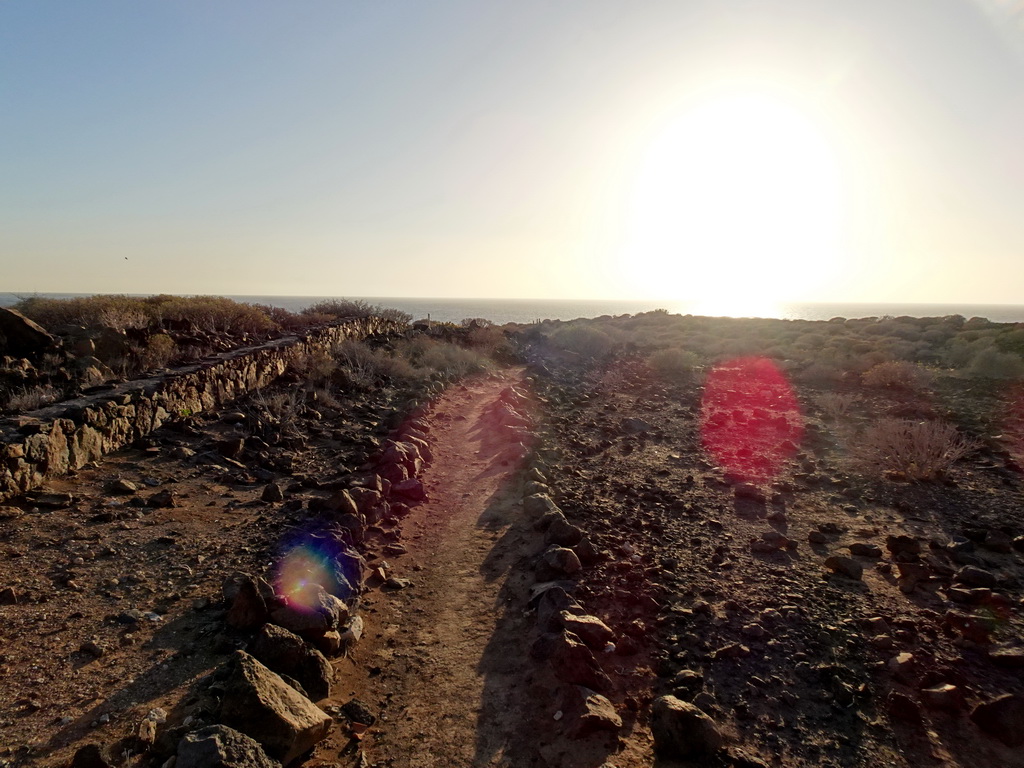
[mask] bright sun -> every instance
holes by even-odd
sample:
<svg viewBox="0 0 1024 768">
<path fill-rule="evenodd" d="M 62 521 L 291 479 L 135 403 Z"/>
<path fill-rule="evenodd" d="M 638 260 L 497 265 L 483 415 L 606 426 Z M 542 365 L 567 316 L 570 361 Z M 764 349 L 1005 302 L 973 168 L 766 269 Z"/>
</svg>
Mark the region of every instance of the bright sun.
<svg viewBox="0 0 1024 768">
<path fill-rule="evenodd" d="M 695 314 L 768 315 L 774 304 L 798 298 L 813 299 L 813 291 L 836 269 L 840 240 L 841 179 L 837 160 L 823 133 L 795 107 L 765 94 L 745 93 L 711 100 L 678 116 L 649 146 L 642 161 L 633 190 L 623 266 L 636 287 L 650 296 L 696 299 Z"/>
</svg>

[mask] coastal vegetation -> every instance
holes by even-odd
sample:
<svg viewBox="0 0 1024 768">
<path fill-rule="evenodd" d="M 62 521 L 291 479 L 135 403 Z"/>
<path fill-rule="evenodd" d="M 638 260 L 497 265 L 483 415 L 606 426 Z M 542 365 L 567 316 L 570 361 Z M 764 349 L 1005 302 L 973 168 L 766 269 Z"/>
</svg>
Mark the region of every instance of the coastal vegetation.
<svg viewBox="0 0 1024 768">
<path fill-rule="evenodd" d="M 405 312 L 356 300 L 337 299 L 318 302 L 299 312 L 212 296 L 185 297 L 165 295 L 142 297 L 101 295 L 63 299 L 27 296 L 13 308 L 36 325 L 33 348 L 15 356 L 5 343 L 3 364 L 0 368 L 0 408 L 12 412 L 27 412 L 79 394 L 91 388 L 198 361 L 213 354 L 266 342 L 285 335 L 302 333 L 342 321 L 375 318 L 390 322 L 392 328 L 406 329 L 412 318 Z M 487 368 L 495 354 L 506 347 L 504 333 L 485 321 L 476 318 L 459 326 L 445 323 L 433 325 L 429 332 L 405 339 L 351 340 L 295 361 L 289 374 L 326 394 L 330 384 L 366 391 L 396 382 L 418 386 L 437 380 L 450 381 Z"/>
</svg>

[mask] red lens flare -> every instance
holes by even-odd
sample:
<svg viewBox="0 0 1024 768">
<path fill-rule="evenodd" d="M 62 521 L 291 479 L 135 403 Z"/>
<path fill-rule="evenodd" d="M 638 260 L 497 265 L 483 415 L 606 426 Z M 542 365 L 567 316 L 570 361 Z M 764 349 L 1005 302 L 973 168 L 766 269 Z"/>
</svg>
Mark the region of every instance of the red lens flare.
<svg viewBox="0 0 1024 768">
<path fill-rule="evenodd" d="M 742 481 L 761 483 L 770 481 L 778 475 L 785 461 L 798 450 L 804 432 L 804 421 L 799 404 L 786 378 L 773 361 L 758 356 L 731 360 L 716 366 L 708 375 L 702 396 L 701 417 L 702 445 L 727 472 Z"/>
</svg>

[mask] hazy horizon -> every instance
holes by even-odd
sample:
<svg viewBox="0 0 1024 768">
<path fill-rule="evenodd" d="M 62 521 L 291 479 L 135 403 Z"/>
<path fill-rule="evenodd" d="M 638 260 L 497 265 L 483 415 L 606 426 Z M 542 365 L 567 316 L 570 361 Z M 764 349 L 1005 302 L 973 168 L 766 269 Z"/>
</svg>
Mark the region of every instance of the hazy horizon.
<svg viewBox="0 0 1024 768">
<path fill-rule="evenodd" d="M 672 314 L 717 317 L 774 318 L 778 319 L 824 321 L 837 317 L 854 318 L 911 316 L 916 317 L 943 317 L 951 315 L 985 318 L 997 323 L 1024 323 L 1024 304 L 993 304 L 869 302 L 787 302 L 763 303 L 743 309 L 727 302 L 723 305 L 714 301 L 637 299 L 556 299 L 453 297 L 314 296 L 234 295 L 227 296 L 236 301 L 275 306 L 298 312 L 319 301 L 344 298 L 407 312 L 415 319 L 431 318 L 438 321 L 459 322 L 472 317 L 482 317 L 497 323 L 530 323 L 543 319 L 569 320 L 584 317 L 631 315 L 654 310 L 665 310 Z M 25 295 L 0 291 L 0 307 L 14 305 Z M 92 294 L 51 293 L 29 295 L 55 298 L 75 298 Z"/>
<path fill-rule="evenodd" d="M 6 281 L 34 292 L 259 295 L 435 296 L 585 300 L 705 300 L 738 313 L 781 302 L 1010 305 L 1024 295 L 1024 3 L 987 0 L 817 2 L 794 0 L 735 6 L 703 0 L 626 5 L 602 0 L 486 5 L 464 0 L 376 4 L 239 2 L 152 4 L 58 1 L 0 4 L 0 170 L 0 260 Z"/>
</svg>

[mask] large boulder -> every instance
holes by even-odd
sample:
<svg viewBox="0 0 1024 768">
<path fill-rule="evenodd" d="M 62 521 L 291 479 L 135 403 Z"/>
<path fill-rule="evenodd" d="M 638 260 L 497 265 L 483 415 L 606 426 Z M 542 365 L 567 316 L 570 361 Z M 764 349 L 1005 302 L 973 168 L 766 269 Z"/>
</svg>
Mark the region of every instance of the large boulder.
<svg viewBox="0 0 1024 768">
<path fill-rule="evenodd" d="M 990 701 L 978 704 L 970 714 L 970 719 L 982 730 L 1000 740 L 1008 746 L 1015 747 L 1024 744 L 1024 697 L 1013 694 L 1005 694 Z"/>
<path fill-rule="evenodd" d="M 662 696 L 654 701 L 652 708 L 651 725 L 656 751 L 663 756 L 686 758 L 713 753 L 721 749 L 723 745 L 723 738 L 714 721 L 698 707 L 672 696 Z"/>
<path fill-rule="evenodd" d="M 247 735 L 224 725 L 217 724 L 186 734 L 178 744 L 177 753 L 176 768 L 280 768 L 280 763 L 269 757 L 259 743 Z"/>
<path fill-rule="evenodd" d="M 231 666 L 220 706 L 219 717 L 224 723 L 248 735 L 260 743 L 267 754 L 287 764 L 309 750 L 329 735 L 332 719 L 289 685 L 279 676 L 246 652 L 239 650 L 230 662 Z"/>
<path fill-rule="evenodd" d="M 415 478 L 410 478 L 397 483 L 392 486 L 392 493 L 400 497 L 416 502 L 425 500 L 427 496 L 426 491 L 421 481 Z"/>
<path fill-rule="evenodd" d="M 55 346 L 55 339 L 43 328 L 17 311 L 9 308 L 0 308 L 0 355 L 37 359 L 45 352 Z"/>
</svg>

